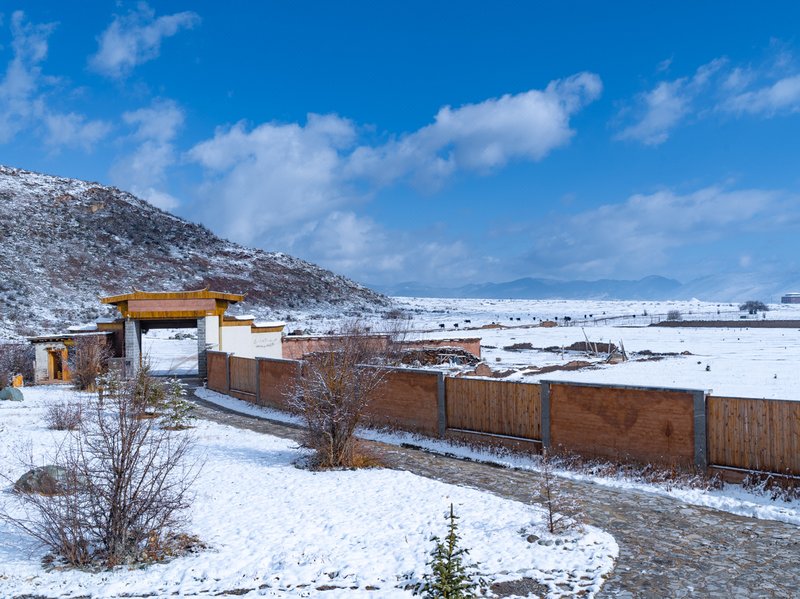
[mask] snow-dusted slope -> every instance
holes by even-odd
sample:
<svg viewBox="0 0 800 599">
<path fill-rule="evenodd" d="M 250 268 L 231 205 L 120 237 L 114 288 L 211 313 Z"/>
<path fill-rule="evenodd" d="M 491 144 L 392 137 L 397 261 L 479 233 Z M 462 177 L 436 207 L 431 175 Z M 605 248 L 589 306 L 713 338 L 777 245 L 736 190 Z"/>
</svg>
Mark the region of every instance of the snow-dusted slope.
<svg viewBox="0 0 800 599">
<path fill-rule="evenodd" d="M 204 227 L 173 216 L 122 190 L 90 182 L 56 177 L 0 166 L 0 338 L 60 329 L 67 323 L 85 322 L 108 313 L 98 302 L 99 296 L 130 291 L 133 286 L 146 290 L 193 289 L 209 286 L 216 290 L 247 293 L 244 309 L 258 313 L 295 308 L 328 312 L 368 311 L 388 305 L 388 299 L 335 273 L 288 255 L 247 248 L 219 238 Z"/>
</svg>

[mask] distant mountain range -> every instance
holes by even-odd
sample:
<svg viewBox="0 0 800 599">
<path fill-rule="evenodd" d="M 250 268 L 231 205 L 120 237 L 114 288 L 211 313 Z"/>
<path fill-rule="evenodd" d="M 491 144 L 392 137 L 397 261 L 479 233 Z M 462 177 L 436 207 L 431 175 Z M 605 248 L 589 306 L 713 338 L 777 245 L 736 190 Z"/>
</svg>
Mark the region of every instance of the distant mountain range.
<svg viewBox="0 0 800 599">
<path fill-rule="evenodd" d="M 768 302 L 779 302 L 782 294 L 791 291 L 800 291 L 800 274 L 776 278 L 754 273 L 715 275 L 699 278 L 684 284 L 677 280 L 654 275 L 635 280 L 602 279 L 593 281 L 585 280 L 564 281 L 555 279 L 523 278 L 501 283 L 470 284 L 458 287 L 439 287 L 410 282 L 388 285 L 373 285 L 375 289 L 390 296 L 495 299 L 597 299 L 620 300 L 681 300 L 698 299 L 707 301 L 734 302 L 756 299 Z"/>
</svg>

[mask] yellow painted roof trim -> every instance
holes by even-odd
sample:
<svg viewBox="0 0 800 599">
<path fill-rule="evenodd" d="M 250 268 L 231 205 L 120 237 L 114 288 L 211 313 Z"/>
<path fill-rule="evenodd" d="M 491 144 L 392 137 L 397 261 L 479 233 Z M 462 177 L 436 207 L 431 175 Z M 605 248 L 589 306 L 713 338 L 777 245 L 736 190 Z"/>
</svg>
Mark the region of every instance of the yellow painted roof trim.
<svg viewBox="0 0 800 599">
<path fill-rule="evenodd" d="M 207 288 L 191 291 L 177 291 L 151 292 L 134 289 L 134 291 L 130 293 L 104 297 L 100 301 L 105 304 L 116 304 L 132 300 L 165 299 L 212 299 L 226 301 L 230 303 L 235 303 L 243 301 L 246 295 L 239 294 L 211 291 Z"/>
</svg>

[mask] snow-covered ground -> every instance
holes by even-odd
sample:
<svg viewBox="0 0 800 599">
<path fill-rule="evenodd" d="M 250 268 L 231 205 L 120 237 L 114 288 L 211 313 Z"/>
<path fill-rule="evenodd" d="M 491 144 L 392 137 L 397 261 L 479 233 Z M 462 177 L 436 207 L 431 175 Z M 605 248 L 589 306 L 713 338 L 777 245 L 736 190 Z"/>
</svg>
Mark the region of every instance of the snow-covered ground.
<svg viewBox="0 0 800 599">
<path fill-rule="evenodd" d="M 482 356 L 491 367 L 498 371 L 558 365 L 577 360 L 593 361 L 597 365 L 576 371 L 556 371 L 543 374 L 519 372 L 503 379 L 534 382 L 542 379 L 712 390 L 714 394 L 739 397 L 800 400 L 800 332 L 796 329 L 748 328 L 673 328 L 646 326 L 653 315 L 676 310 L 686 319 L 737 320 L 743 314 L 736 305 L 694 301 L 684 302 L 569 300 L 510 300 L 395 298 L 396 303 L 411 315 L 409 338 L 440 338 L 481 337 Z M 646 350 L 656 353 L 691 354 L 668 356 L 656 360 L 640 356 L 621 364 L 605 364 L 601 358 L 590 359 L 582 352 L 540 351 L 544 348 L 568 346 L 586 339 L 595 342 L 622 344 L 629 354 Z M 773 304 L 765 315 L 770 320 L 800 320 L 800 305 Z M 317 319 L 305 317 L 296 324 L 318 332 L 336 328 L 336 319 L 332 317 Z M 541 320 L 563 321 L 569 315 L 571 326 L 537 327 Z M 519 343 L 531 343 L 532 350 L 507 350 L 503 348 Z M 386 321 L 374 320 L 374 330 L 391 327 Z M 500 324 L 504 328 L 481 328 L 492 323 Z M 591 324 L 597 318 L 615 319 Z M 590 322 L 578 324 L 586 316 Z"/>
<path fill-rule="evenodd" d="M 800 501 L 787 501 L 783 499 L 772 499 L 769 494 L 750 491 L 737 484 L 727 484 L 721 489 L 690 488 L 670 480 L 663 483 L 648 483 L 632 479 L 621 473 L 614 476 L 601 476 L 584 474 L 562 469 L 554 469 L 555 473 L 560 477 L 593 483 L 601 486 L 623 490 L 632 490 L 671 497 L 689 504 L 712 508 L 743 516 L 784 522 L 800 526 Z M 540 461 L 539 457 L 516 454 L 499 449 L 479 448 L 402 432 L 362 428 L 357 433 L 362 438 L 397 445 L 410 444 L 433 452 L 456 456 L 476 461 L 490 462 L 511 468 L 540 471 Z M 294 424 L 302 422 L 297 416 L 273 409 L 258 406 L 206 389 L 196 389 L 197 396 L 230 410 L 262 418 Z"/>
<path fill-rule="evenodd" d="M 153 329 L 142 335 L 142 350 L 154 374 L 163 375 L 177 375 L 198 374 L 197 354 L 198 349 L 195 329 Z"/>
<path fill-rule="evenodd" d="M 470 489 L 449 485 L 403 472 L 379 469 L 314 473 L 294 465 L 306 454 L 289 441 L 200 420 L 195 429 L 182 433 L 196 436 L 195 458 L 205 462 L 196 485 L 188 532 L 198 535 L 209 547 L 199 553 L 142 569 L 117 568 L 111 571 L 93 572 L 42 568 L 44 550 L 9 525 L 0 521 L 0 596 L 30 594 L 101 597 L 194 595 L 203 597 L 240 589 L 248 596 L 309 597 L 318 595 L 317 587 L 328 586 L 325 597 L 411 597 L 411 592 L 401 587 L 423 575 L 433 534 L 446 534 L 444 515 L 451 502 L 455 507 L 465 548 L 487 578 L 496 581 L 533 577 L 550 587 L 552 596 L 571 596 L 585 588 L 592 596 L 612 568 L 619 549 L 610 535 L 592 527 L 565 535 L 552 544 L 528 543 L 526 536 L 534 533 L 546 541 L 542 509 Z M 15 511 L 17 501 L 9 483 L 25 471 L 14 456 L 28 444 L 42 463 L 67 434 L 45 429 L 44 416 L 48 404 L 74 398 L 74 393 L 63 386 L 24 388 L 25 402 L 0 402 L 0 474 L 3 478 L 0 510 Z M 568 585 L 570 592 L 557 587 L 558 583 Z"/>
</svg>

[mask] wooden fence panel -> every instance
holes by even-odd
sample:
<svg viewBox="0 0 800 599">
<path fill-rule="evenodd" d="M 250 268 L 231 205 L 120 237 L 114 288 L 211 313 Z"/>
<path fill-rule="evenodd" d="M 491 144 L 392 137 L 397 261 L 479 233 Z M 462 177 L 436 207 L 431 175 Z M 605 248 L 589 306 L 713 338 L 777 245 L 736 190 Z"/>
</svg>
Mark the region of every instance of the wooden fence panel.
<svg viewBox="0 0 800 599">
<path fill-rule="evenodd" d="M 230 356 L 230 391 L 255 395 L 256 393 L 256 360 L 251 358 L 245 358 L 234 356 Z"/>
<path fill-rule="evenodd" d="M 541 440 L 541 407 L 540 388 L 538 384 L 507 382 L 465 378 L 446 378 L 446 401 L 447 427 L 474 432 L 509 436 L 527 439 Z"/>
<path fill-rule="evenodd" d="M 227 354 L 220 352 L 207 351 L 207 380 L 208 388 L 221 393 L 228 393 Z"/>
<path fill-rule="evenodd" d="M 720 397 L 709 396 L 707 400 L 708 420 L 708 443 L 710 465 L 800 475 L 800 402 L 790 401 Z"/>
</svg>

